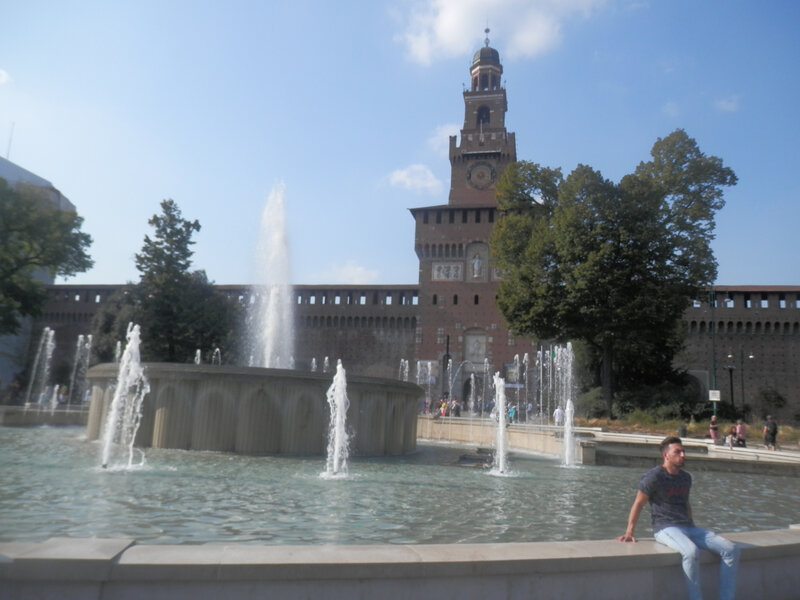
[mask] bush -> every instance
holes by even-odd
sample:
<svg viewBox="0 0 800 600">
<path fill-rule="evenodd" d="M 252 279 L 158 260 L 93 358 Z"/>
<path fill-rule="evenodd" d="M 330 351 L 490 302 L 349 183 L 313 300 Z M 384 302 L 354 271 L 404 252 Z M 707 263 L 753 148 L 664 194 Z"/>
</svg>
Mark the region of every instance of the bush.
<svg viewBox="0 0 800 600">
<path fill-rule="evenodd" d="M 575 415 L 583 418 L 590 419 L 598 418 L 604 415 L 606 409 L 603 397 L 603 392 L 601 387 L 597 387 L 578 395 L 575 401 Z"/>
</svg>

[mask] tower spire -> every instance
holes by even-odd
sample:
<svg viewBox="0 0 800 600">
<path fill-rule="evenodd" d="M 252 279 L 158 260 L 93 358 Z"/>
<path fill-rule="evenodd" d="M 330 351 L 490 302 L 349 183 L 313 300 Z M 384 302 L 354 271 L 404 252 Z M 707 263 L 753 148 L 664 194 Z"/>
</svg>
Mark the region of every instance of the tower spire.
<svg viewBox="0 0 800 600">
<path fill-rule="evenodd" d="M 488 36 L 490 32 L 490 30 L 488 26 L 485 28 L 485 32 L 486 36 L 484 41 L 486 47 L 489 47 L 490 41 L 489 37 Z"/>
</svg>

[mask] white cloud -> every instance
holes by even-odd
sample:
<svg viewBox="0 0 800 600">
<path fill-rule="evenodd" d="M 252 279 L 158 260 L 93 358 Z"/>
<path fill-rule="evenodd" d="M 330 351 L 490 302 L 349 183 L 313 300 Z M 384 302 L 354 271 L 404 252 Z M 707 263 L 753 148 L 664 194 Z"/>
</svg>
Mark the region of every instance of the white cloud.
<svg viewBox="0 0 800 600">
<path fill-rule="evenodd" d="M 0 85 L 2 85 L 8 83 L 11 79 L 11 78 L 7 71 L 0 69 Z"/>
<path fill-rule="evenodd" d="M 449 123 L 438 126 L 427 140 L 427 144 L 437 155 L 441 155 L 447 157 L 449 154 L 449 140 L 450 136 L 457 136 L 460 131 L 460 125 L 455 123 Z"/>
<path fill-rule="evenodd" d="M 676 102 L 672 101 L 667 101 L 662 107 L 662 112 L 666 115 L 670 117 L 675 117 L 679 116 L 680 112 L 679 106 Z"/>
<path fill-rule="evenodd" d="M 593 10 L 604 4 L 604 0 L 423 0 L 414 5 L 407 16 L 404 31 L 395 37 L 406 46 L 413 60 L 422 64 L 431 64 L 435 59 L 463 55 L 475 50 L 489 19 L 490 41 L 493 35 L 503 43 L 498 44 L 510 58 L 533 58 L 560 44 L 562 24 L 572 18 L 589 16 Z"/>
<path fill-rule="evenodd" d="M 353 260 L 349 260 L 343 265 L 334 266 L 326 270 L 321 276 L 322 281 L 327 281 L 351 285 L 362 285 L 371 284 L 378 280 L 380 274 L 378 270 L 374 270 L 368 269 L 358 264 Z"/>
<path fill-rule="evenodd" d="M 739 94 L 733 94 L 725 98 L 718 99 L 715 103 L 715 107 L 719 110 L 725 112 L 734 112 L 738 111 L 740 106 L 739 101 Z"/>
<path fill-rule="evenodd" d="M 414 164 L 403 169 L 399 169 L 392 172 L 389 177 L 389 183 L 393 186 L 416 192 L 423 192 L 433 194 L 439 194 L 442 189 L 442 184 L 427 166 L 419 164 Z"/>
</svg>

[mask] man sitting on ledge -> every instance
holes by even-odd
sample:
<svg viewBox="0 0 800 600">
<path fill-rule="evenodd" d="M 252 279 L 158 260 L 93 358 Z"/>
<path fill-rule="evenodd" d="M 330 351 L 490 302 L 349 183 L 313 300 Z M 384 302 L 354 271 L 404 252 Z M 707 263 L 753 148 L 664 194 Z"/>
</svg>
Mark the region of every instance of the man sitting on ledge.
<svg viewBox="0 0 800 600">
<path fill-rule="evenodd" d="M 623 542 L 635 542 L 634 529 L 644 505 L 650 503 L 654 536 L 657 541 L 679 552 L 682 556 L 682 566 L 688 587 L 690 600 L 702 600 L 699 567 L 699 549 L 707 549 L 721 556 L 719 591 L 719 600 L 733 600 L 735 593 L 735 584 L 738 566 L 739 550 L 733 542 L 711 531 L 694 526 L 689 499 L 692 480 L 691 475 L 683 469 L 686 455 L 680 438 L 669 436 L 660 443 L 663 463 L 646 472 L 641 479 L 629 515 L 626 533 L 616 539 Z"/>
</svg>

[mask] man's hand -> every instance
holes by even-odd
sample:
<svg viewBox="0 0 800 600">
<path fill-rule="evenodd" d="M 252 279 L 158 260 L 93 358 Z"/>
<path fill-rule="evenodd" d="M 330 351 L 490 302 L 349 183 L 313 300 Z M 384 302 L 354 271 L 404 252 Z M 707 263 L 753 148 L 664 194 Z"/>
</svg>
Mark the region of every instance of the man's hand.
<svg viewBox="0 0 800 600">
<path fill-rule="evenodd" d="M 627 533 L 623 535 L 616 538 L 616 541 L 623 542 L 636 542 L 636 541 L 635 537 L 631 534 Z"/>
</svg>

